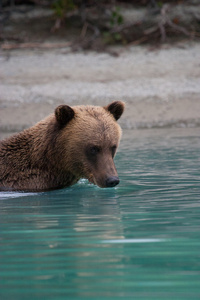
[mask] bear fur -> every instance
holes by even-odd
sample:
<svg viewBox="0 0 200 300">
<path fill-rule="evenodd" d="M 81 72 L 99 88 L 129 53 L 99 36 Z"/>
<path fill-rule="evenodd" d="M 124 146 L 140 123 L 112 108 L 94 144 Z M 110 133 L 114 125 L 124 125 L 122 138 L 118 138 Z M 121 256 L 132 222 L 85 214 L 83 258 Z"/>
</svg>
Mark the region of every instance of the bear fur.
<svg viewBox="0 0 200 300">
<path fill-rule="evenodd" d="M 0 190 L 11 190 L 42 191 L 62 188 L 73 185 L 81 178 L 85 178 L 100 187 L 113 187 L 119 183 L 117 172 L 113 161 L 121 136 L 121 128 L 116 122 L 121 116 L 124 110 L 124 103 L 120 101 L 116 101 L 104 107 L 96 106 L 76 106 L 72 107 L 65 105 L 60 105 L 55 109 L 55 113 L 50 115 L 32 127 L 10 137 L 0 142 Z"/>
</svg>

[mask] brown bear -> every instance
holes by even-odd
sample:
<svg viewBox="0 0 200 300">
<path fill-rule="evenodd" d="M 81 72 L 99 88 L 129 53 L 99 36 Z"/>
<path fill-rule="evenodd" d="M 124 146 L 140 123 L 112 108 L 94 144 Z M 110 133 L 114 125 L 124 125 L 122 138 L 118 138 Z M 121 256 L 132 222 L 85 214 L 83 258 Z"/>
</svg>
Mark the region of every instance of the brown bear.
<svg viewBox="0 0 200 300">
<path fill-rule="evenodd" d="M 32 127 L 10 137 L 0 142 L 0 190 L 11 190 L 42 191 L 67 187 L 73 185 L 81 178 L 86 178 L 90 182 L 103 188 L 116 186 L 119 182 L 118 175 L 113 161 L 121 136 L 121 128 L 116 122 L 121 116 L 124 110 L 124 102 L 116 101 L 104 107 L 96 106 L 74 106 L 60 105 L 55 109 L 55 113 L 50 115 Z"/>
</svg>

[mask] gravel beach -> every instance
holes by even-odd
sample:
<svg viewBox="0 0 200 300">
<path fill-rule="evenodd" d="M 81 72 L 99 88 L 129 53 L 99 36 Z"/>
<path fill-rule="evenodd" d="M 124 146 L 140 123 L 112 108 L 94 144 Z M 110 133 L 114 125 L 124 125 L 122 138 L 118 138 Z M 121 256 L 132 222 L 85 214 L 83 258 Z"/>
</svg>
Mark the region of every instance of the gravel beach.
<svg viewBox="0 0 200 300">
<path fill-rule="evenodd" d="M 114 49 L 119 54 L 115 57 L 107 53 L 83 52 L 72 53 L 68 48 L 49 50 L 26 50 L 0 51 L 0 133 L 16 132 L 32 125 L 53 111 L 57 105 L 64 103 L 70 105 L 85 104 L 104 105 L 114 100 L 123 100 L 126 104 L 126 111 L 121 121 L 121 126 L 126 129 L 181 127 L 200 127 L 200 43 L 188 42 L 173 46 L 164 46 L 160 48 L 151 49 L 147 47 L 135 46 Z"/>
</svg>

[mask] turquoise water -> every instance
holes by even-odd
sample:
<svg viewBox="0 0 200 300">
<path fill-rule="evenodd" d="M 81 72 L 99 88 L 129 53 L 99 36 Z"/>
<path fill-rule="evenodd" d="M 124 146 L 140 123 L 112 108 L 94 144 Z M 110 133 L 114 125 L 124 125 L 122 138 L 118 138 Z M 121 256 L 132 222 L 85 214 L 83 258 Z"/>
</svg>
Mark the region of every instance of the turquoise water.
<svg viewBox="0 0 200 300">
<path fill-rule="evenodd" d="M 41 193 L 0 193 L 0 300 L 71 299 L 170 299 L 200 299 L 200 143 L 199 130 L 192 129 L 187 131 L 166 130 L 143 132 L 137 133 L 133 131 L 125 132 L 119 152 L 116 158 L 116 163 L 121 181 L 118 187 L 111 189 L 100 189 L 83 180 L 73 187 L 57 191 Z"/>
</svg>

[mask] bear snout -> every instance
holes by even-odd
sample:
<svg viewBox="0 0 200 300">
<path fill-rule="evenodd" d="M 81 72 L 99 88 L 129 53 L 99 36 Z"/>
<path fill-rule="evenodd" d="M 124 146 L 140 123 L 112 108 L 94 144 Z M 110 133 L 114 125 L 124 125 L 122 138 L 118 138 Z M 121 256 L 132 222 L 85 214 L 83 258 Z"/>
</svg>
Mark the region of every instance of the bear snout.
<svg viewBox="0 0 200 300">
<path fill-rule="evenodd" d="M 89 181 L 94 184 L 100 187 L 101 188 L 110 188 L 114 187 L 119 184 L 120 180 L 119 180 L 118 176 L 110 175 L 112 176 L 101 177 L 95 178 L 94 174 L 93 176 L 89 178 Z"/>
<path fill-rule="evenodd" d="M 111 176 L 107 178 L 105 182 L 106 187 L 114 187 L 119 184 L 120 181 L 118 177 L 116 176 Z"/>
</svg>

